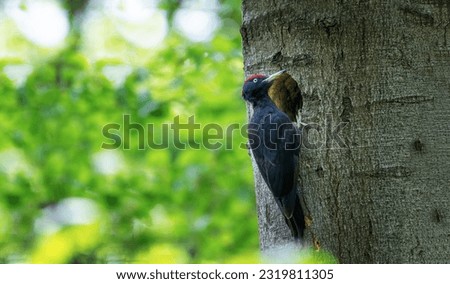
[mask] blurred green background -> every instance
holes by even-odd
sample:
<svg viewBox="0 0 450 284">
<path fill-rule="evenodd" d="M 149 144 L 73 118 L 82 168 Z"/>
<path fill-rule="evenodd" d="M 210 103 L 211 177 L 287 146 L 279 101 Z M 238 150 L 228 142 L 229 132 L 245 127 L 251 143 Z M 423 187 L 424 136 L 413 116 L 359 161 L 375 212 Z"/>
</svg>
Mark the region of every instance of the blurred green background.
<svg viewBox="0 0 450 284">
<path fill-rule="evenodd" d="M 195 121 L 201 124 L 216 123 L 224 127 L 246 121 L 245 105 L 240 96 L 243 71 L 239 29 L 241 18 L 240 0 L 162 0 L 158 1 L 144 0 L 3 0 L 0 4 L 0 263 L 172 263 L 253 262 L 258 250 L 257 224 L 251 165 L 247 151 L 239 146 L 247 140 L 237 132 L 216 141 L 232 141 L 232 149 L 177 149 L 172 145 L 165 149 L 139 149 L 139 131 L 131 131 L 130 149 L 102 150 L 102 143 L 112 143 L 102 134 L 102 127 L 111 123 L 123 124 L 123 116 L 128 114 L 132 123 L 155 124 L 154 142 L 162 140 L 161 124 L 172 122 L 178 114 L 182 123 L 195 114 Z M 198 143 L 204 138 L 200 130 L 194 137 Z M 181 140 L 186 142 L 190 138 L 182 132 Z"/>
</svg>

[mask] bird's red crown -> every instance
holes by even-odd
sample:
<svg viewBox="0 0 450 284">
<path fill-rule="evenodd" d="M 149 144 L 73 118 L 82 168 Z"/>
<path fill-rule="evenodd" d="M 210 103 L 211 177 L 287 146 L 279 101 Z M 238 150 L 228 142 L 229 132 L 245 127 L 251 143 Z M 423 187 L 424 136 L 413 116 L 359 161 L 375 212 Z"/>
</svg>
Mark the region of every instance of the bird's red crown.
<svg viewBox="0 0 450 284">
<path fill-rule="evenodd" d="M 246 82 L 247 82 L 251 81 L 256 78 L 266 78 L 266 76 L 262 74 L 254 74 L 250 76 L 246 79 L 245 83 Z"/>
</svg>

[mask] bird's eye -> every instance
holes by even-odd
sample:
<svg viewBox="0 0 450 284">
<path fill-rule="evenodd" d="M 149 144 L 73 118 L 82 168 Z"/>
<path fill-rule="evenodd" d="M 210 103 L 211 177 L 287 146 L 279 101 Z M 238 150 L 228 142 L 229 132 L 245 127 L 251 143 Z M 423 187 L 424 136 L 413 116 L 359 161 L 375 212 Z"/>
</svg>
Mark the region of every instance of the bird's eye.
<svg viewBox="0 0 450 284">
<path fill-rule="evenodd" d="M 252 80 L 254 81 L 252 82 L 257 83 L 258 79 L 256 78 Z"/>
</svg>

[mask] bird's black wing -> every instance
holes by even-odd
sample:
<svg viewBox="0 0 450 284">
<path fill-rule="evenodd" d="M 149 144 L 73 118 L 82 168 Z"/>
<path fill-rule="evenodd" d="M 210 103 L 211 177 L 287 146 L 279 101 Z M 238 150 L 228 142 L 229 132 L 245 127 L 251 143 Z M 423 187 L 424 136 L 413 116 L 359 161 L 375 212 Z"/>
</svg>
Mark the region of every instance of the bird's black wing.
<svg viewBox="0 0 450 284">
<path fill-rule="evenodd" d="M 298 162 L 300 143 L 300 134 L 297 129 L 289 119 L 287 115 L 279 111 L 273 111 L 264 117 L 257 119 L 256 124 L 259 129 L 252 129 L 257 136 L 255 140 L 260 140 L 258 145 L 250 143 L 254 156 L 256 162 L 263 178 L 274 196 L 285 217 L 290 218 L 294 211 L 296 196 Z M 249 131 L 249 138 L 251 137 Z"/>
</svg>

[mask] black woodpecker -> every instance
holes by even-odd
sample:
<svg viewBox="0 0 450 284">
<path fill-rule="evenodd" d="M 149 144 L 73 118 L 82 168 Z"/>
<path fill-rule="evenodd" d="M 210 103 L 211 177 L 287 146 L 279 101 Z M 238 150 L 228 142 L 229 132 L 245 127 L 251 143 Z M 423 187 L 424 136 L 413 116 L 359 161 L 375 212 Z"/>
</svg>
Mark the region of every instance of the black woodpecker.
<svg viewBox="0 0 450 284">
<path fill-rule="evenodd" d="M 298 240 L 302 239 L 305 226 L 305 220 L 297 192 L 297 179 L 300 144 L 300 132 L 285 113 L 279 110 L 269 96 L 268 91 L 273 82 L 283 74 L 285 69 L 270 76 L 257 74 L 251 76 L 245 81 L 242 92 L 243 98 L 253 106 L 253 113 L 250 119 L 248 130 L 249 145 L 257 165 L 263 178 L 274 197 L 294 238 Z"/>
</svg>

